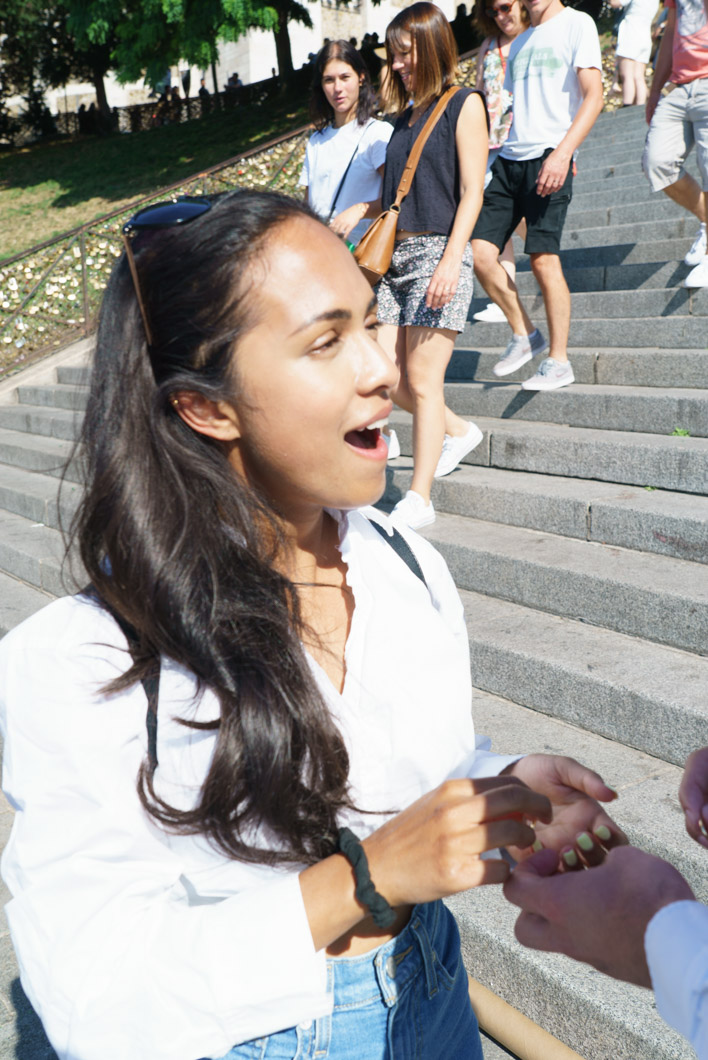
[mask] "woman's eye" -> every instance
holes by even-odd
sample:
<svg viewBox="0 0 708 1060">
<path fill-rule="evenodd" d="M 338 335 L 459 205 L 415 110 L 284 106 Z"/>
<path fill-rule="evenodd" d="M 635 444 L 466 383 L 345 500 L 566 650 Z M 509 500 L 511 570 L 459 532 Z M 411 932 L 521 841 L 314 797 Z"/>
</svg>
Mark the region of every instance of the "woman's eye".
<svg viewBox="0 0 708 1060">
<path fill-rule="evenodd" d="M 338 333 L 331 333 L 322 337 L 315 342 L 311 348 L 311 352 L 316 353 L 322 353 L 327 352 L 333 349 L 339 344 L 341 337 Z"/>
</svg>

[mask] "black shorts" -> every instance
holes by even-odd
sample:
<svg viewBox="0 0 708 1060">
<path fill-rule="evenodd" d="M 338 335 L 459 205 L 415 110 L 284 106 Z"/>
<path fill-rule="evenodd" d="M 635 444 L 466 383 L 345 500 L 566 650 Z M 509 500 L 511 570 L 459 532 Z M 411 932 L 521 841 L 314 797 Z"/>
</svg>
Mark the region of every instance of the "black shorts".
<svg viewBox="0 0 708 1060">
<path fill-rule="evenodd" d="M 536 190 L 536 181 L 543 161 L 552 152 L 550 147 L 538 158 L 522 161 L 498 157 L 492 168 L 492 178 L 484 194 L 484 203 L 471 238 L 491 242 L 502 250 L 523 217 L 527 222 L 527 233 L 524 250 L 527 254 L 542 253 L 559 254 L 560 242 L 568 207 L 572 197 L 572 163 L 562 187 L 548 196 L 539 196 Z"/>
</svg>

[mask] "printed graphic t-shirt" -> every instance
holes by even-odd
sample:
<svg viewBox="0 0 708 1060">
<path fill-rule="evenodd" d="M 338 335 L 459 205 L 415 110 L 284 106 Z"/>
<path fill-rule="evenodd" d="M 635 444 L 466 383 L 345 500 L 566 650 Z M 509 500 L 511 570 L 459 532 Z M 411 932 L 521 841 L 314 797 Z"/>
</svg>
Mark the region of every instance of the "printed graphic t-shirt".
<svg viewBox="0 0 708 1060">
<path fill-rule="evenodd" d="M 577 69 L 592 68 L 601 69 L 600 45 L 596 27 L 590 15 L 565 7 L 560 13 L 541 25 L 530 28 L 512 42 L 507 63 L 505 89 L 513 94 L 513 119 L 509 135 L 500 152 L 503 157 L 521 161 L 540 157 L 547 148 L 556 148 L 572 124 L 583 98 L 577 74 Z"/>
<path fill-rule="evenodd" d="M 676 9 L 676 23 L 673 44 L 671 82 L 682 84 L 698 79 L 708 78 L 708 18 L 703 0 L 666 0 L 667 9 Z"/>
<path fill-rule="evenodd" d="M 335 215 L 357 203 L 375 201 L 381 194 L 382 176 L 377 171 L 385 162 L 387 145 L 393 130 L 392 125 L 384 121 L 372 120 L 364 127 L 354 120 L 338 128 L 330 125 L 311 136 L 307 146 L 305 160 L 299 182 L 300 186 L 308 187 L 308 203 L 320 217 L 326 220 L 330 213 L 335 195 L 352 156 L 356 152 L 336 203 Z M 358 223 L 348 237 L 350 242 L 358 243 L 372 222 L 369 218 Z"/>
</svg>

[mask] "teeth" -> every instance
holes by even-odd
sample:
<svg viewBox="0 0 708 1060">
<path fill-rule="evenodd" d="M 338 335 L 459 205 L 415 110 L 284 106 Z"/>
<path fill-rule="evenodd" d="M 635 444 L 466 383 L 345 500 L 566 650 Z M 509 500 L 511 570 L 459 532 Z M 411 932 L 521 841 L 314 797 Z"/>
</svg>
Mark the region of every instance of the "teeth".
<svg viewBox="0 0 708 1060">
<path fill-rule="evenodd" d="M 381 429 L 386 426 L 388 422 L 388 418 L 383 418 L 368 425 L 366 429 Z"/>
</svg>

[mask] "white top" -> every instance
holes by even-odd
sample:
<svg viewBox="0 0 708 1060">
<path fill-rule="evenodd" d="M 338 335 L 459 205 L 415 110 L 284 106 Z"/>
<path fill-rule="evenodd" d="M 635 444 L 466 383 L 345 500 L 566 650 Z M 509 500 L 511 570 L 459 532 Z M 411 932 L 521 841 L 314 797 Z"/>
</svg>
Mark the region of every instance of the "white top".
<svg viewBox="0 0 708 1060">
<path fill-rule="evenodd" d="M 357 203 L 375 201 L 381 195 L 382 177 L 378 170 L 385 162 L 387 146 L 394 127 L 388 122 L 371 119 L 364 127 L 354 120 L 338 128 L 328 124 L 322 131 L 313 133 L 308 142 L 299 184 L 308 187 L 308 203 L 323 220 L 328 220 L 336 192 L 352 156 L 356 153 L 336 203 L 335 215 Z M 347 239 L 352 243 L 358 243 L 372 222 L 368 219 L 358 223 Z"/>
<path fill-rule="evenodd" d="M 546 149 L 557 147 L 570 127 L 583 100 L 577 73 L 578 69 L 593 68 L 602 69 L 599 39 L 595 24 L 589 15 L 568 7 L 543 24 L 528 29 L 512 42 L 509 53 L 504 88 L 513 94 L 513 118 L 508 137 L 500 151 L 503 157 L 518 160 L 539 158 Z"/>
<path fill-rule="evenodd" d="M 690 1041 L 700 1060 L 708 1060 L 708 907 L 696 901 L 679 901 L 664 907 L 650 921 L 645 936 L 645 949 L 658 1011 L 663 1018 Z"/>
<path fill-rule="evenodd" d="M 651 33 L 651 25 L 659 5 L 657 0 L 628 0 L 623 5 L 625 9 L 625 13 L 619 25 L 616 50 L 617 57 L 629 58 L 639 62 L 647 63 L 650 57 L 652 44 Z"/>
<path fill-rule="evenodd" d="M 324 951 L 315 952 L 298 881 L 299 867 L 279 871 L 229 860 L 200 838 L 168 836 L 147 817 L 136 794 L 136 774 L 146 754 L 146 699 L 141 684 L 106 698 L 99 690 L 128 667 L 124 637 L 109 615 L 88 598 L 77 596 L 57 600 L 14 629 L 0 644 L 0 722 L 5 739 L 3 788 L 17 813 L 1 871 L 13 896 L 7 914 L 24 988 L 61 1060 L 188 1060 L 221 1056 L 236 1044 L 330 1013 Z M 410 531 L 406 535 L 426 575 L 426 588 L 359 511 L 341 518 L 341 550 L 356 605 L 346 649 L 346 681 L 341 696 L 313 659 L 312 670 L 347 743 L 353 804 L 377 811 L 371 816 L 343 813 L 341 822 L 363 838 L 387 819 L 384 810 L 402 809 L 449 777 L 495 775 L 516 758 L 494 755 L 474 735 L 468 641 L 461 601 L 442 557 L 427 542 Z M 217 701 L 209 689 L 197 698 L 195 677 L 175 661 L 161 659 L 156 790 L 176 806 L 192 806 L 205 777 L 215 743 L 215 732 L 186 729 L 174 720 L 177 716 L 208 720 L 219 716 Z M 368 508 L 366 513 L 385 524 L 385 516 Z"/>
</svg>

